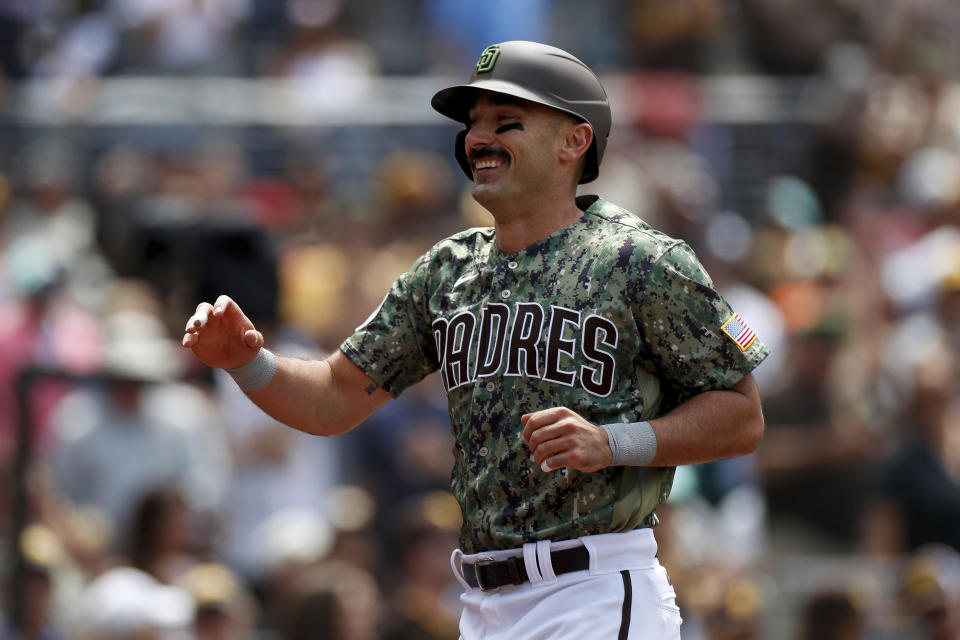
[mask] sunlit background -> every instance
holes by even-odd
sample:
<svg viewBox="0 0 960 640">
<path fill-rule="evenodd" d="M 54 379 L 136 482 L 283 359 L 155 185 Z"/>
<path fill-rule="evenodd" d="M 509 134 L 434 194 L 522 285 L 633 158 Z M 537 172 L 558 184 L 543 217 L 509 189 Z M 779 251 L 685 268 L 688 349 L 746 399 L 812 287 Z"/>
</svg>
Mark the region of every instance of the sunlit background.
<svg viewBox="0 0 960 640">
<path fill-rule="evenodd" d="M 615 123 L 599 180 L 584 186 L 691 244 L 726 297 L 774 352 L 755 372 L 764 400 L 767 434 L 756 455 L 679 470 L 669 504 L 660 509 L 660 557 L 678 589 L 685 640 L 960 639 L 960 44 L 960 10 L 954 0 L 353 0 L 0 0 L 0 534 L 3 594 L 0 638 L 456 640 L 457 589 L 447 561 L 459 528 L 459 510 L 447 491 L 452 445 L 442 388 L 433 377 L 391 402 L 356 431 L 336 439 L 310 438 L 268 420 L 220 373 L 206 371 L 178 346 L 183 324 L 197 303 L 227 292 L 238 300 L 277 352 L 308 357 L 330 353 L 374 309 L 394 278 L 437 240 L 464 227 L 489 224 L 453 158 L 454 125 L 429 108 L 432 93 L 465 77 L 486 44 L 511 39 L 539 40 L 567 49 L 599 72 L 609 92 Z"/>
</svg>

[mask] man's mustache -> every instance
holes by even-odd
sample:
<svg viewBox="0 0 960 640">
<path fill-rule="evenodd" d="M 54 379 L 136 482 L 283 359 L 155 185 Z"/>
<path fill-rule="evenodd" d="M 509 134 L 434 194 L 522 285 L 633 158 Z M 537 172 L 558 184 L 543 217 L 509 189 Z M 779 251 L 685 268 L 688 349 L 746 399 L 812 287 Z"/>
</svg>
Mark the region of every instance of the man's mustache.
<svg viewBox="0 0 960 640">
<path fill-rule="evenodd" d="M 468 153 L 468 160 L 473 164 L 480 160 L 487 158 L 501 158 L 505 160 L 509 160 L 509 156 L 501 149 L 494 147 L 485 147 L 480 149 L 475 149 Z"/>
</svg>

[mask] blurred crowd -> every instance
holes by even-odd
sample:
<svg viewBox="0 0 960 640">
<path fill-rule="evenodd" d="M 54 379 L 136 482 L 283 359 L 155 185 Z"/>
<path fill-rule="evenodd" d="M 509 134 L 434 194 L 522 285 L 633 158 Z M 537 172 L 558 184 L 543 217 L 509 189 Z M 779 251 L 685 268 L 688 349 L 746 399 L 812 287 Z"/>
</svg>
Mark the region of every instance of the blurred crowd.
<svg viewBox="0 0 960 640">
<path fill-rule="evenodd" d="M 688 640 L 810 639 L 957 640 L 960 636 L 960 43 L 955 0 L 741 0 L 464 2 L 455 0 L 0 0 L 0 108 L 13 88 L 33 81 L 57 83 L 66 107 L 81 101 L 100 79 L 121 76 L 302 77 L 311 106 L 347 105 L 384 75 L 463 74 L 486 44 L 517 37 L 564 46 L 600 71 L 628 77 L 599 181 L 584 186 L 691 244 L 726 297 L 774 352 L 756 372 L 768 428 L 755 455 L 679 470 L 670 502 L 660 510 L 660 557 L 676 584 Z M 448 487 L 452 445 L 442 388 L 433 376 L 390 403 L 355 431 L 334 439 L 313 438 L 278 425 L 253 406 L 224 374 L 201 368 L 178 344 L 184 322 L 198 302 L 225 292 L 238 300 L 277 352 L 311 358 L 331 352 L 376 307 L 392 280 L 435 241 L 454 231 L 492 221 L 474 202 L 449 150 L 454 132 L 444 126 L 274 131 L 156 125 L 149 132 L 31 125 L 0 119 L 0 521 L 1 638 L 112 640 L 336 639 L 438 640 L 457 638 L 458 590 L 448 563 L 461 521 Z M 802 87 L 787 116 L 754 122 L 710 120 L 704 82 L 749 73 L 780 86 Z"/>
<path fill-rule="evenodd" d="M 587 6 L 574 0 L 487 1 L 481 8 L 465 0 L 168 0 L 4 0 L 0 5 L 0 58 L 6 78 L 49 77 L 89 77 L 138 74 L 277 75 L 352 75 L 361 81 L 366 74 L 460 73 L 488 43 L 516 38 L 558 42 L 596 69 L 636 67 L 709 73 L 742 68 L 778 75 L 817 74 L 832 65 L 855 65 L 858 55 L 891 72 L 949 75 L 958 61 L 955 34 L 960 19 L 949 0 L 887 0 L 881 4 L 867 0 L 807 0 L 793 4 L 775 0 L 687 0 L 665 3 L 654 0 L 607 0 Z"/>
</svg>

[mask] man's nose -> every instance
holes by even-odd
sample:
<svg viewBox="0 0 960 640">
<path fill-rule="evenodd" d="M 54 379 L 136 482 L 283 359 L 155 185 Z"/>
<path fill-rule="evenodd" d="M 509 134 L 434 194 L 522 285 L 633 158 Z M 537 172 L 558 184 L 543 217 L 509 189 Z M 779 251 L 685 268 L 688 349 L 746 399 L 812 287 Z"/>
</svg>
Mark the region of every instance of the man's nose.
<svg viewBox="0 0 960 640">
<path fill-rule="evenodd" d="M 465 138 L 465 142 L 466 150 L 468 154 L 473 150 L 478 149 L 491 144 L 493 138 L 492 129 L 481 124 L 473 123 L 467 132 Z"/>
</svg>

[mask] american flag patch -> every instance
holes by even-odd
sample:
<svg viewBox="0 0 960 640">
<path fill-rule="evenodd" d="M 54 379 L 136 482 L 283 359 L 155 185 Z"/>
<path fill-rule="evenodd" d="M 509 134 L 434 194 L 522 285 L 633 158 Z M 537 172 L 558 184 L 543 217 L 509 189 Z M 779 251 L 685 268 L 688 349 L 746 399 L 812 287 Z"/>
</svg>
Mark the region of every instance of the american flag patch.
<svg viewBox="0 0 960 640">
<path fill-rule="evenodd" d="M 751 329 L 739 314 L 733 314 L 721 327 L 722 331 L 728 335 L 740 348 L 743 352 L 747 350 L 757 337 L 756 333 Z"/>
</svg>

